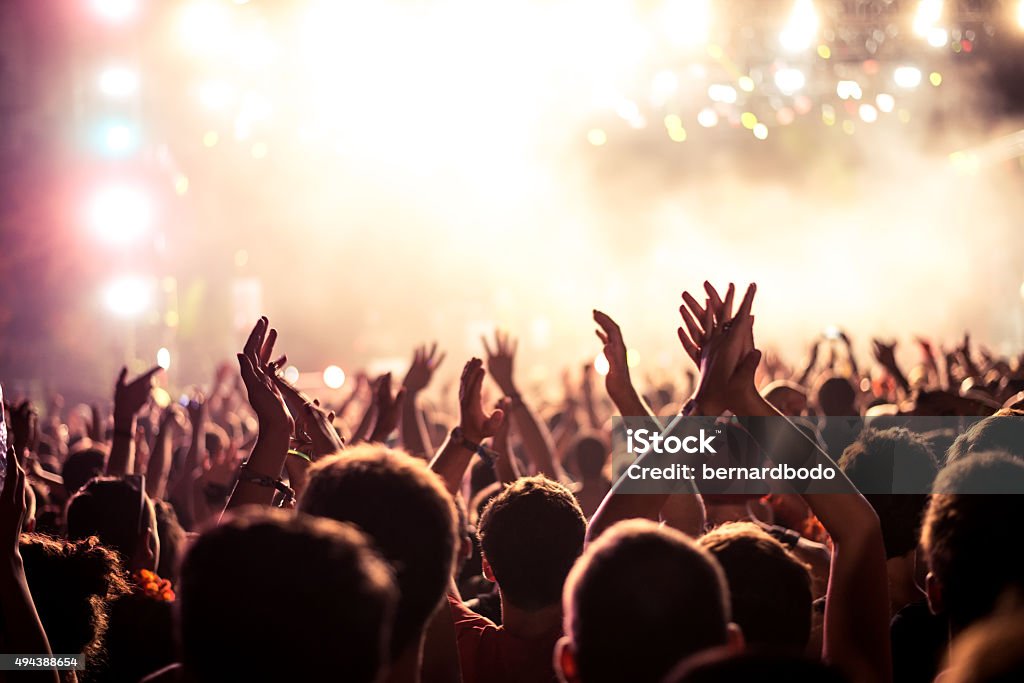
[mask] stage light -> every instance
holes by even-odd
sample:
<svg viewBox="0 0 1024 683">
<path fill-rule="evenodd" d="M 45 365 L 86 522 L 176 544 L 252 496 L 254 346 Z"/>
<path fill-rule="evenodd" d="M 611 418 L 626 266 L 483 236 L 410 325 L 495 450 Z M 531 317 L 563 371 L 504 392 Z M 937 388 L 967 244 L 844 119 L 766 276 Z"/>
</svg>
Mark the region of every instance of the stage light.
<svg viewBox="0 0 1024 683">
<path fill-rule="evenodd" d="M 298 368 L 293 365 L 289 365 L 284 369 L 283 374 L 284 379 L 289 383 L 294 384 L 298 381 L 300 373 Z"/>
<path fill-rule="evenodd" d="M 885 93 L 881 93 L 876 96 L 876 102 L 878 109 L 882 112 L 889 113 L 893 111 L 895 107 L 895 99 L 892 95 Z"/>
<path fill-rule="evenodd" d="M 718 124 L 719 118 L 714 109 L 708 107 L 703 109 L 698 113 L 697 120 L 702 127 L 709 128 L 716 126 Z"/>
<path fill-rule="evenodd" d="M 152 295 L 150 283 L 141 278 L 133 276 L 125 276 L 110 282 L 104 290 L 103 295 L 104 302 L 109 311 L 119 317 L 132 318 L 142 313 L 151 305 Z"/>
<path fill-rule="evenodd" d="M 589 143 L 594 146 L 603 146 L 607 141 L 607 135 L 603 129 L 595 128 L 588 131 L 587 138 Z"/>
<path fill-rule="evenodd" d="M 627 351 L 627 366 L 630 368 L 635 368 L 639 365 L 640 361 L 640 355 L 638 350 L 630 347 Z"/>
<path fill-rule="evenodd" d="M 169 369 L 171 362 L 171 355 L 169 349 L 162 347 L 157 351 L 156 358 L 156 365 L 165 370 Z"/>
<path fill-rule="evenodd" d="M 233 97 L 231 86 L 221 81 L 207 81 L 199 85 L 197 90 L 200 103 L 208 109 L 215 111 L 222 111 L 228 107 Z"/>
<path fill-rule="evenodd" d="M 776 85 L 783 94 L 787 95 L 791 95 L 800 90 L 806 85 L 806 78 L 801 70 L 794 68 L 782 68 L 777 71 L 774 79 Z"/>
<path fill-rule="evenodd" d="M 808 49 L 816 39 L 818 28 L 818 18 L 812 0 L 796 0 L 787 23 L 780 34 L 780 42 L 785 50 L 792 52 L 799 52 Z"/>
<path fill-rule="evenodd" d="M 836 91 L 837 96 L 844 100 L 852 99 L 857 100 L 861 99 L 863 93 L 861 88 L 856 81 L 848 80 L 842 80 L 837 83 Z"/>
<path fill-rule="evenodd" d="M 756 123 L 753 128 L 752 131 L 755 137 L 760 140 L 765 140 L 768 136 L 768 129 L 766 125 L 762 123 Z"/>
<path fill-rule="evenodd" d="M 130 185 L 115 185 L 100 190 L 92 201 L 89 218 L 93 230 L 103 242 L 118 245 L 129 244 L 139 239 L 150 227 L 153 219 L 153 210 L 148 196 L 140 188 Z"/>
<path fill-rule="evenodd" d="M 130 96 L 137 91 L 139 82 L 138 73 L 133 69 L 121 66 L 114 66 L 104 69 L 99 75 L 99 89 L 105 95 L 115 98 L 122 98 Z"/>
<path fill-rule="evenodd" d="M 913 30 L 915 34 L 923 37 L 927 37 L 928 33 L 941 19 L 943 11 L 943 0 L 920 0 L 913 22 Z"/>
<path fill-rule="evenodd" d="M 922 76 L 921 72 L 918 68 L 910 66 L 902 66 L 895 69 L 893 75 L 893 79 L 896 85 L 902 88 L 909 89 L 915 88 L 920 84 Z"/>
<path fill-rule="evenodd" d="M 1019 0 L 1017 9 L 1016 14 L 1017 22 L 1020 28 L 1024 29 L 1024 0 Z"/>
<path fill-rule="evenodd" d="M 230 14 L 226 6 L 208 0 L 194 2 L 182 8 L 178 20 L 179 35 L 185 50 L 193 55 L 208 56 L 225 49 L 230 39 Z"/>
<path fill-rule="evenodd" d="M 753 92 L 755 85 L 753 79 L 748 76 L 741 76 L 737 81 L 740 88 L 742 90 L 745 92 Z"/>
<path fill-rule="evenodd" d="M 926 40 L 933 47 L 939 48 L 948 44 L 949 40 L 949 35 L 946 29 L 937 27 L 933 27 L 927 31 Z"/>
<path fill-rule="evenodd" d="M 609 373 L 610 366 L 609 362 L 603 352 L 600 352 L 595 358 L 593 364 L 594 369 L 599 376 L 605 376 Z"/>
<path fill-rule="evenodd" d="M 323 379 L 324 383 L 328 388 L 335 389 L 339 389 L 344 385 L 346 378 L 344 371 L 339 367 L 335 365 L 330 365 L 323 371 Z"/>
<path fill-rule="evenodd" d="M 138 9 L 138 0 L 92 0 L 91 4 L 94 10 L 105 19 L 115 22 L 121 22 L 130 18 L 135 15 Z"/>
<path fill-rule="evenodd" d="M 942 82 L 942 75 L 938 72 L 932 72 L 929 76 L 929 81 L 933 86 L 938 87 Z"/>
<path fill-rule="evenodd" d="M 749 130 L 753 130 L 758 122 L 757 116 L 751 112 L 743 112 L 740 117 L 740 121 L 743 126 Z"/>
<path fill-rule="evenodd" d="M 219 139 L 219 134 L 215 131 L 207 131 L 204 135 L 202 141 L 204 146 L 209 148 L 214 146 L 218 143 Z"/>
<path fill-rule="evenodd" d="M 873 105 L 864 103 L 860 105 L 858 112 L 861 119 L 867 123 L 872 123 L 878 120 L 878 110 Z"/>
<path fill-rule="evenodd" d="M 712 101 L 721 103 L 732 104 L 737 101 L 737 94 L 736 89 L 731 86 L 722 84 L 713 84 L 708 87 L 708 96 Z"/>
<path fill-rule="evenodd" d="M 102 129 L 100 138 L 103 151 L 114 156 L 121 156 L 130 153 L 138 146 L 138 136 L 136 130 L 129 124 L 121 122 L 107 123 Z"/>
<path fill-rule="evenodd" d="M 663 12 L 660 24 L 665 27 L 666 33 L 671 41 L 680 47 L 699 47 L 707 42 L 710 34 L 711 24 L 711 0 L 669 0 L 663 7 Z"/>
</svg>

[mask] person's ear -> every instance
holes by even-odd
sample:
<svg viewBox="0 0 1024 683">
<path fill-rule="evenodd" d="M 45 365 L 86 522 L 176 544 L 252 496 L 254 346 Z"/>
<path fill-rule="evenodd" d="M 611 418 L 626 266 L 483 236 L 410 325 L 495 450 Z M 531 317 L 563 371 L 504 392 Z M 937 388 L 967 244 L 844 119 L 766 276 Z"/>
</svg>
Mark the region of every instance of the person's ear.
<svg viewBox="0 0 1024 683">
<path fill-rule="evenodd" d="M 562 636 L 557 642 L 554 651 L 554 667 L 559 679 L 560 683 L 579 683 L 580 679 L 578 673 L 575 654 L 571 641 L 567 636 Z"/>
<path fill-rule="evenodd" d="M 726 647 L 731 654 L 739 653 L 746 649 L 745 640 L 740 626 L 735 623 L 731 622 L 727 624 L 727 636 Z"/>
<path fill-rule="evenodd" d="M 944 605 L 942 593 L 942 586 L 938 579 L 932 572 L 928 572 L 926 576 L 925 585 L 925 590 L 930 610 L 934 614 L 942 614 L 944 611 Z"/>
<path fill-rule="evenodd" d="M 486 558 L 482 556 L 481 560 L 482 564 L 482 571 L 483 575 L 488 581 L 496 583 L 496 580 L 492 569 L 489 563 Z"/>
</svg>

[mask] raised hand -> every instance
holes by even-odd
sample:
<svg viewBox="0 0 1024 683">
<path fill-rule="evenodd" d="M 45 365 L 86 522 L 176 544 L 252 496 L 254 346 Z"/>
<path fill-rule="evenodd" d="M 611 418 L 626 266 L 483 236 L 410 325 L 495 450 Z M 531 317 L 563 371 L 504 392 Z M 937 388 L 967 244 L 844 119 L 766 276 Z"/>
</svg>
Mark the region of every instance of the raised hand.
<svg viewBox="0 0 1024 683">
<path fill-rule="evenodd" d="M 724 300 L 710 283 L 705 280 L 704 287 L 706 294 L 705 305 L 701 306 L 693 295 L 686 291 L 682 293 L 683 304 L 679 309 L 685 328 L 679 327 L 679 337 L 687 354 L 696 365 L 700 367 L 700 352 L 702 344 L 707 341 L 711 328 L 714 324 L 726 322 L 732 318 L 732 310 L 735 293 L 735 284 L 729 283 Z M 750 344 L 751 349 L 753 345 L 751 337 Z"/>
<path fill-rule="evenodd" d="M 482 360 L 473 357 L 465 366 L 460 380 L 459 395 L 460 417 L 460 427 L 464 436 L 474 443 L 480 443 L 483 439 L 494 436 L 500 427 L 505 417 L 505 411 L 498 409 L 488 415 L 484 410 L 481 401 L 481 394 L 482 384 L 485 374 Z"/>
<path fill-rule="evenodd" d="M 394 430 L 398 423 L 402 405 L 405 398 L 406 391 L 404 387 L 400 388 L 396 394 L 392 396 L 392 376 L 390 372 L 378 378 L 374 388 L 373 402 L 376 414 L 376 422 L 370 440 L 377 442 L 384 442 Z"/>
<path fill-rule="evenodd" d="M 518 345 L 517 340 L 513 339 L 507 334 L 496 329 L 494 339 L 494 349 L 489 345 L 486 337 L 481 337 L 487 357 L 487 371 L 505 395 L 514 397 L 518 395 L 513 377 L 514 360 Z"/>
<path fill-rule="evenodd" d="M 133 419 L 149 399 L 153 384 L 153 377 L 163 369 L 157 365 L 130 382 L 126 382 L 128 369 L 124 366 L 120 372 L 115 386 L 114 405 L 115 429 L 119 428 L 117 423 Z"/>
<path fill-rule="evenodd" d="M 312 400 L 277 373 L 273 376 L 277 387 L 284 399 L 289 411 L 295 420 L 295 441 L 309 445 L 313 452 L 309 454 L 315 459 L 344 449 L 344 441 L 338 434 L 333 425 L 335 413 L 322 409 L 318 400 Z"/>
<path fill-rule="evenodd" d="M 242 353 L 238 354 L 241 376 L 246 389 L 249 402 L 259 421 L 262 429 L 273 428 L 286 431 L 289 436 L 292 432 L 294 423 L 287 410 L 284 400 L 273 379 L 274 370 L 269 361 L 277 335 L 276 330 L 270 329 L 267 317 L 261 317 L 252 330 L 246 342 Z"/>
<path fill-rule="evenodd" d="M 17 453 L 23 457 L 27 453 L 34 453 L 38 442 L 38 414 L 30 401 L 24 400 L 17 406 L 9 409 L 12 432 L 11 441 Z"/>
<path fill-rule="evenodd" d="M 0 541 L 3 545 L 4 553 L 7 557 L 20 557 L 19 544 L 19 538 L 25 519 L 27 507 L 26 480 L 25 471 L 22 467 L 13 445 L 7 447 L 5 454 L 6 472 L 0 497 Z"/>
<path fill-rule="evenodd" d="M 436 341 L 428 348 L 426 344 L 415 348 L 413 361 L 401 385 L 411 394 L 417 393 L 426 388 L 446 356 L 444 352 L 439 353 Z"/>
<path fill-rule="evenodd" d="M 593 319 L 601 329 L 594 331 L 603 344 L 603 353 L 609 364 L 609 370 L 605 377 L 605 383 L 608 394 L 614 399 L 632 390 L 632 386 L 627 359 L 627 349 L 623 339 L 620 327 L 609 315 L 597 310 L 593 310 Z"/>
</svg>

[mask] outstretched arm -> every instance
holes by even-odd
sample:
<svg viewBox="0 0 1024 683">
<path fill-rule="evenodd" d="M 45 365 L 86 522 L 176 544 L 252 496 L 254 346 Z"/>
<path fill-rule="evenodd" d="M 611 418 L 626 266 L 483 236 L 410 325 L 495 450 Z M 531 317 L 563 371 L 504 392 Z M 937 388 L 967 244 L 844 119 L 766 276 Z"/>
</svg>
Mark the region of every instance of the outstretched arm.
<svg viewBox="0 0 1024 683">
<path fill-rule="evenodd" d="M 513 365 L 518 343 L 506 334 L 496 331 L 493 350 L 485 338 L 482 340 L 487 354 L 487 369 L 492 378 L 510 401 L 508 411 L 517 429 L 527 456 L 536 472 L 556 481 L 562 481 L 563 471 L 555 456 L 553 441 L 547 427 L 537 417 L 522 397 L 516 386 L 513 375 Z"/>
<path fill-rule="evenodd" d="M 154 375 L 163 369 L 159 367 L 154 367 L 130 383 L 126 383 L 127 368 L 122 368 L 115 385 L 114 404 L 114 425 L 113 440 L 105 474 L 112 476 L 121 476 L 134 472 L 134 447 L 136 416 L 149 398 Z"/>
<path fill-rule="evenodd" d="M 505 418 L 505 414 L 500 410 L 496 410 L 489 415 L 485 413 L 481 404 L 481 389 L 485 374 L 482 361 L 474 357 L 465 365 L 460 381 L 459 395 L 460 417 L 459 425 L 448 437 L 437 454 L 430 463 L 430 469 L 441 477 L 448 491 L 454 496 L 459 490 L 466 471 L 474 454 L 478 452 L 481 442 L 488 437 L 494 436 Z"/>
<path fill-rule="evenodd" d="M 417 397 L 429 384 L 436 370 L 445 358 L 444 352 L 439 354 L 435 343 L 429 348 L 425 345 L 415 348 L 413 361 L 403 381 L 403 387 L 406 393 L 402 406 L 400 426 L 401 439 L 406 451 L 415 456 L 425 458 L 433 451 L 430 441 L 429 433 L 422 413 L 417 404 Z"/>
</svg>

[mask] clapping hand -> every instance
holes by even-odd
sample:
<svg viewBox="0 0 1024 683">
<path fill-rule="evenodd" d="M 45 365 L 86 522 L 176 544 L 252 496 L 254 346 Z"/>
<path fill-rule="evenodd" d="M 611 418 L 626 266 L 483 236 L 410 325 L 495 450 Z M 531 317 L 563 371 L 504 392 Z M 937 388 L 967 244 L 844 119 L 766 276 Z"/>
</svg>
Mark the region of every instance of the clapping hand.
<svg viewBox="0 0 1024 683">
<path fill-rule="evenodd" d="M 402 404 L 405 398 L 406 390 L 403 386 L 396 394 L 392 396 L 392 376 L 390 372 L 378 378 L 374 386 L 373 399 L 376 415 L 376 422 L 370 440 L 377 442 L 385 442 L 398 424 Z"/>
<path fill-rule="evenodd" d="M 409 394 L 415 394 L 426 388 L 433 377 L 435 372 L 447 355 L 443 352 L 439 353 L 436 341 L 429 348 L 425 345 L 415 348 L 413 361 L 403 381 L 402 385 Z"/>
<path fill-rule="evenodd" d="M 246 342 L 242 353 L 238 354 L 241 376 L 246 389 L 249 402 L 263 429 L 270 428 L 284 431 L 290 435 L 293 429 L 293 421 L 287 410 L 284 400 L 273 379 L 274 368 L 269 361 L 277 335 L 276 330 L 270 329 L 267 317 L 261 317 L 252 330 Z"/>
<path fill-rule="evenodd" d="M 479 443 L 484 439 L 496 435 L 504 420 L 505 412 L 498 408 L 488 415 L 484 411 L 481 400 L 481 394 L 482 384 L 485 374 L 482 361 L 476 357 L 465 364 L 460 380 L 459 395 L 460 417 L 460 427 L 465 438 L 475 443 Z"/>
<path fill-rule="evenodd" d="M 513 339 L 506 333 L 496 330 L 494 337 L 494 346 L 493 351 L 485 336 L 482 340 L 487 357 L 487 371 L 505 395 L 514 397 L 517 393 L 513 377 L 514 360 L 518 345 L 517 340 Z"/>
<path fill-rule="evenodd" d="M 279 374 L 274 374 L 274 381 L 295 421 L 294 437 L 297 442 L 309 444 L 314 452 L 310 454 L 314 459 L 344 449 L 344 442 L 338 434 L 333 425 L 335 414 L 322 408 L 318 400 L 310 399 Z"/>
<path fill-rule="evenodd" d="M 609 364 L 608 372 L 605 377 L 606 389 L 609 395 L 614 401 L 632 391 L 632 386 L 627 359 L 627 349 L 624 343 L 620 327 L 609 315 L 597 310 L 593 310 L 593 319 L 601 329 L 594 331 L 603 344 L 603 353 Z"/>
</svg>

